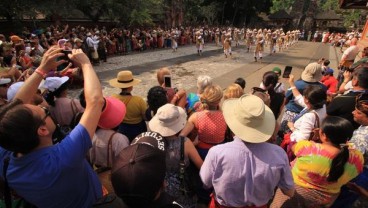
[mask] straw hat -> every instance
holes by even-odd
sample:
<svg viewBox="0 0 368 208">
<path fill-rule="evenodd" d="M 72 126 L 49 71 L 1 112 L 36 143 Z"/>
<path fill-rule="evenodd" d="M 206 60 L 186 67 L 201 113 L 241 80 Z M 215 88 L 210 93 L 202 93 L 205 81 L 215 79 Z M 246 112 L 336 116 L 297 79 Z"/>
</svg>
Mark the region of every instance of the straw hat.
<svg viewBox="0 0 368 208">
<path fill-rule="evenodd" d="M 166 104 L 164 105 L 158 109 L 156 115 L 150 120 L 149 125 L 150 130 L 156 132 L 160 133 L 161 135 L 165 137 L 174 135 L 183 129 L 187 121 L 187 115 L 184 109 L 180 107 L 176 106 L 172 104 Z"/>
<path fill-rule="evenodd" d="M 224 117 L 227 124 L 233 133 L 244 141 L 252 143 L 259 143 L 264 142 L 271 138 L 276 124 L 274 115 L 270 108 L 264 104 L 264 102 L 258 97 L 253 95 L 245 94 L 237 99 L 229 99 L 225 100 L 222 106 L 223 112 Z"/>
<path fill-rule="evenodd" d="M 126 88 L 137 85 L 138 84 L 142 81 L 134 78 L 132 72 L 128 70 L 123 70 L 125 71 L 120 71 L 117 76 L 117 78 L 109 80 L 110 87 L 111 86 L 118 88 Z"/>
</svg>

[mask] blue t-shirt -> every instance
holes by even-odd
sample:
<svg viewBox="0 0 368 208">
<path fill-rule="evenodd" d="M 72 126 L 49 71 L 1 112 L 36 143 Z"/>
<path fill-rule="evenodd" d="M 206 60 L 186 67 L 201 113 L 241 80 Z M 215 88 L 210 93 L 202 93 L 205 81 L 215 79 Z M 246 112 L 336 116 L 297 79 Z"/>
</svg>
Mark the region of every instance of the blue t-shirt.
<svg viewBox="0 0 368 208">
<path fill-rule="evenodd" d="M 80 123 L 61 143 L 32 152 L 19 158 L 15 157 L 12 153 L 0 147 L 0 173 L 3 178 L 3 161 L 5 157 L 9 156 L 10 160 L 7 172 L 7 177 L 10 187 L 16 191 L 18 195 L 22 196 L 29 202 L 40 208 L 57 208 L 74 207 L 78 208 L 85 207 L 91 207 L 96 200 L 102 197 L 102 187 L 97 175 L 93 170 L 86 160 L 86 154 L 92 145 L 91 140 L 87 131 Z"/>
<path fill-rule="evenodd" d="M 294 98 L 292 91 L 293 90 L 287 90 L 285 97 L 288 102 L 285 107 L 287 111 L 295 112 L 296 113 L 300 113 L 303 109 L 305 107 L 302 107 L 295 103 Z M 327 91 L 327 87 L 321 83 L 319 82 L 306 82 L 302 80 L 297 80 L 295 83 L 295 85 L 298 90 L 301 94 L 303 94 L 303 90 L 309 85 L 315 85 L 320 86 L 326 91 Z"/>
</svg>

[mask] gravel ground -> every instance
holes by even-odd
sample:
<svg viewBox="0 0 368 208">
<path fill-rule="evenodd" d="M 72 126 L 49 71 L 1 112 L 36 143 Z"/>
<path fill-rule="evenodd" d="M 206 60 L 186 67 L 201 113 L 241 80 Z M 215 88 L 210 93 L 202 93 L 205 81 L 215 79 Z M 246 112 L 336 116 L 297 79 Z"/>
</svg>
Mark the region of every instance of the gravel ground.
<svg viewBox="0 0 368 208">
<path fill-rule="evenodd" d="M 158 85 L 156 77 L 157 68 L 153 68 L 150 70 L 140 73 L 136 73 L 134 70 L 135 67 L 143 65 L 149 65 L 154 62 L 189 56 L 196 54 L 196 49 L 194 44 L 189 46 L 179 47 L 178 51 L 173 53 L 171 49 L 165 49 L 139 53 L 135 53 L 123 56 L 110 57 L 107 62 L 94 67 L 97 73 L 97 74 L 109 72 L 111 76 L 101 79 L 104 95 L 108 96 L 114 93 L 119 93 L 120 90 L 109 86 L 108 80 L 116 77 L 116 74 L 121 70 L 127 69 L 132 71 L 134 73 L 134 77 L 143 80 L 139 85 L 135 86 L 132 93 L 146 98 L 148 90 L 152 87 Z M 171 68 L 173 85 L 178 88 L 187 90 L 192 89 L 196 86 L 196 78 L 200 75 L 206 74 L 213 78 L 220 77 L 233 70 L 240 67 L 246 63 L 253 62 L 253 53 L 247 53 L 243 44 L 238 47 L 233 47 L 233 54 L 231 58 L 225 58 L 220 47 L 216 46 L 213 44 L 207 44 L 204 49 L 204 53 L 211 51 L 217 51 L 210 56 L 193 56 L 193 60 L 177 64 L 167 65 L 170 70 Z M 71 96 L 75 96 L 80 90 L 71 90 Z M 268 52 L 268 48 L 265 47 L 266 52 Z M 264 56 L 269 54 L 264 52 Z"/>
</svg>

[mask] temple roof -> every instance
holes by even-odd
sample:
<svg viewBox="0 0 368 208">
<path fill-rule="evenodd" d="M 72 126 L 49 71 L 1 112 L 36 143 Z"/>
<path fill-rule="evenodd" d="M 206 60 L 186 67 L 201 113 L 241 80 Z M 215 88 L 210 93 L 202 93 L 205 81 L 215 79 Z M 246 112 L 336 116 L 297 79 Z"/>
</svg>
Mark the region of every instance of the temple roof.
<svg viewBox="0 0 368 208">
<path fill-rule="evenodd" d="M 274 13 L 269 15 L 268 18 L 271 19 L 292 19 L 292 17 L 284 10 L 280 10 Z"/>
<path fill-rule="evenodd" d="M 314 19 L 319 20 L 341 20 L 342 18 L 332 10 L 328 11 L 326 11 L 317 13 L 314 18 Z"/>
</svg>

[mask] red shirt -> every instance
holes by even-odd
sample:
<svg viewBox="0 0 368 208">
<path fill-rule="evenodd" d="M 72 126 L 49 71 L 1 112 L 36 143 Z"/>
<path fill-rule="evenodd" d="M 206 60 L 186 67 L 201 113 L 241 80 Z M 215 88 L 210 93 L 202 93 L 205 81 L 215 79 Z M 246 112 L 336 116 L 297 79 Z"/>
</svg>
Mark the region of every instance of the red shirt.
<svg viewBox="0 0 368 208">
<path fill-rule="evenodd" d="M 321 80 L 321 83 L 325 85 L 328 88 L 327 93 L 335 93 L 337 92 L 337 88 L 338 80 L 333 76 L 326 75 L 328 76 L 323 76 Z"/>
</svg>

